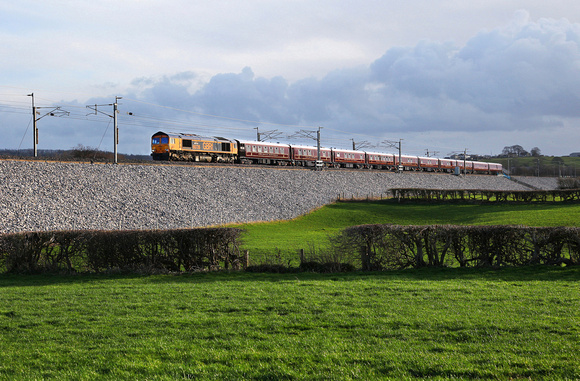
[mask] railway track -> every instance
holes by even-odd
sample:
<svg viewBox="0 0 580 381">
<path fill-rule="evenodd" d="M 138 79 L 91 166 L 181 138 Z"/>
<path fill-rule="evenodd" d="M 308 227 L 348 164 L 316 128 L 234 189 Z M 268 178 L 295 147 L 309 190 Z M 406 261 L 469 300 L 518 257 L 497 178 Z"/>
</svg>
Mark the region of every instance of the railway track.
<svg viewBox="0 0 580 381">
<path fill-rule="evenodd" d="M 4 157 L 0 156 L 0 160 L 8 161 L 31 162 L 44 162 L 78 164 L 111 165 L 121 165 L 127 166 L 134 165 L 157 166 L 204 168 L 257 168 L 279 170 L 316 171 L 316 167 L 302 166 L 291 166 L 251 164 L 231 164 L 223 163 L 201 162 L 171 161 L 155 161 L 137 160 L 119 161 L 115 164 L 111 161 L 101 160 L 94 160 L 62 159 L 46 157 L 32 158 L 10 157 Z M 322 171 L 335 171 L 381 173 L 396 173 L 398 172 L 381 169 L 355 168 L 344 168 L 324 167 Z M 407 170 L 403 173 L 428 173 L 434 175 L 449 175 L 450 173 L 444 172 Z M 481 176 L 481 174 L 476 175 Z"/>
</svg>

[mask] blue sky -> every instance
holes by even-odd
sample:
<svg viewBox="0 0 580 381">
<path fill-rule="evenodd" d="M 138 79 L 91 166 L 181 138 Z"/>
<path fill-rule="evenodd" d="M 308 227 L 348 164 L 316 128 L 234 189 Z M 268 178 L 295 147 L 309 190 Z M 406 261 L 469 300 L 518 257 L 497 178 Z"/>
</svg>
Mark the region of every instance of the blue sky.
<svg viewBox="0 0 580 381">
<path fill-rule="evenodd" d="M 504 146 L 518 144 L 529 150 L 538 146 L 545 155 L 566 155 L 580 150 L 580 5 L 575 1 L 497 0 L 475 1 L 403 1 L 289 0 L 207 1 L 137 0 L 59 0 L 0 2 L 0 128 L 3 148 L 31 148 L 31 98 L 26 95 L 33 92 L 41 115 L 59 105 L 69 116 L 42 118 L 39 122 L 39 149 L 67 149 L 79 144 L 112 151 L 112 119 L 103 114 L 91 115 L 87 105 L 100 104 L 99 110 L 111 113 L 115 96 L 123 97 L 119 104 L 120 152 L 148 154 L 150 135 L 159 130 L 178 131 L 245 139 L 255 138 L 256 129 L 280 132 L 279 142 L 310 144 L 315 142 L 288 138 L 297 131 L 321 127 L 324 146 L 349 147 L 353 141 L 374 144 L 372 150 L 393 151 L 378 143 L 402 139 L 404 153 L 438 152 L 440 156 L 466 149 L 471 153 L 498 154 Z"/>
</svg>

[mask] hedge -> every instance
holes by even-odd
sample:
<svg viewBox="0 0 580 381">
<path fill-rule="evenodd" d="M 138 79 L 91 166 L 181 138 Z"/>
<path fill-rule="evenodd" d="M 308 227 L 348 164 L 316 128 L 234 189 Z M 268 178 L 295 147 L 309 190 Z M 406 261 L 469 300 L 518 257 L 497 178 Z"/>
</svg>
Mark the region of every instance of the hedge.
<svg viewBox="0 0 580 381">
<path fill-rule="evenodd" d="M 376 270 L 447 266 L 473 267 L 478 266 L 519 266 L 540 264 L 555 265 L 576 265 L 580 263 L 580 228 L 564 227 L 480 226 L 428 225 L 424 226 L 374 225 L 360 225 L 345 229 L 333 240 L 334 250 L 351 259 L 352 263 L 364 271 Z"/>
<path fill-rule="evenodd" d="M 240 229 L 230 228 L 198 228 L 200 229 L 107 231 L 54 231 L 17 233 L 0 235 L 0 269 L 9 272 L 32 272 L 55 271 L 82 272 L 101 272 L 109 270 L 133 271 L 142 269 L 149 270 L 179 271 L 214 270 L 222 268 L 230 268 L 237 269 L 243 266 L 243 256 L 239 249 Z"/>
<path fill-rule="evenodd" d="M 576 201 L 580 201 L 580 189 L 537 190 L 533 191 L 508 191 L 486 190 L 445 190 L 431 189 L 409 188 L 391 189 L 392 197 L 402 201 L 411 200 L 434 201 L 452 201 L 457 200 L 464 201 L 466 200 L 492 202 L 539 202 Z"/>
</svg>

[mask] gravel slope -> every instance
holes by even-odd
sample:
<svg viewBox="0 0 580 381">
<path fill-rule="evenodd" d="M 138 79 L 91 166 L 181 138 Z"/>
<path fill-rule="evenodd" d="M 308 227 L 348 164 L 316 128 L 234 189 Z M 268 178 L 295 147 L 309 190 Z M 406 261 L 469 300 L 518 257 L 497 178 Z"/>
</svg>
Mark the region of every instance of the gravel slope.
<svg viewBox="0 0 580 381">
<path fill-rule="evenodd" d="M 552 190 L 558 188 L 558 177 L 543 177 L 521 176 L 514 176 L 514 178 L 526 184 L 528 184 L 532 187 L 542 190 Z"/>
<path fill-rule="evenodd" d="M 275 170 L 268 168 L 209 168 L 205 167 L 90 164 L 15 161 L 0 161 L 0 232 L 76 229 L 133 229 L 180 228 L 211 225 L 232 222 L 266 221 L 293 218 L 332 201 L 340 195 L 344 197 L 386 194 L 392 188 L 527 190 L 527 188 L 502 177 L 492 176 L 472 176 L 462 177 L 421 173 L 401 173 L 338 171 Z"/>
</svg>

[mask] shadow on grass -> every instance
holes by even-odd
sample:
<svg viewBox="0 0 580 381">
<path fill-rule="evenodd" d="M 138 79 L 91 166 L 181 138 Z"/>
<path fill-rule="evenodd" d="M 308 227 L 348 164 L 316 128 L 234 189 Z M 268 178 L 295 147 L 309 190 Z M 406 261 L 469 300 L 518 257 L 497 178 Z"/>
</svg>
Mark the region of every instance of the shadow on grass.
<svg viewBox="0 0 580 381">
<path fill-rule="evenodd" d="M 196 283 L 219 282 L 260 282 L 303 281 L 313 280 L 318 281 L 354 281 L 363 279 L 390 280 L 418 280 L 441 281 L 463 279 L 467 280 L 536 281 L 580 281 L 580 266 L 565 267 L 549 266 L 527 266 L 523 267 L 483 268 L 432 268 L 397 270 L 378 272 L 356 272 L 323 274 L 308 272 L 297 272 L 277 274 L 269 273 L 249 273 L 241 271 L 229 271 L 169 274 L 155 275 L 131 274 L 94 274 L 54 275 L 48 274 L 36 275 L 0 274 L 0 288 L 9 287 L 43 286 L 72 284 L 113 282 L 122 281 L 149 283 Z"/>
</svg>

